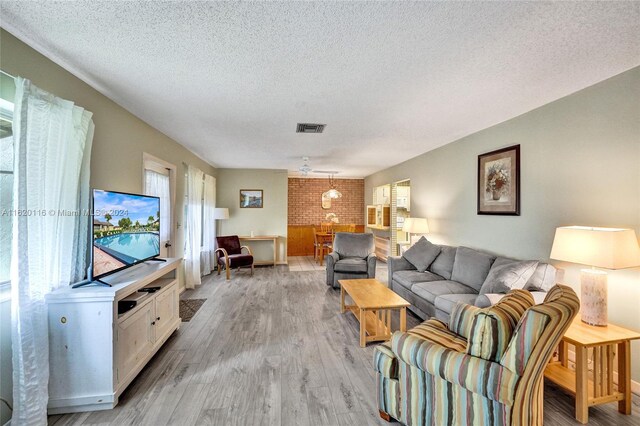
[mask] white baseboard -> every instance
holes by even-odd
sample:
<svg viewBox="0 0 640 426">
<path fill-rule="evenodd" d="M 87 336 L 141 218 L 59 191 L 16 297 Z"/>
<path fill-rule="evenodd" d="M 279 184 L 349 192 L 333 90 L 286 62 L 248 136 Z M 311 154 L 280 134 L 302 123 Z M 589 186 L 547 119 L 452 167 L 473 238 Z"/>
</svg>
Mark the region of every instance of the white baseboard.
<svg viewBox="0 0 640 426">
<path fill-rule="evenodd" d="M 640 382 L 637 382 L 633 380 L 631 380 L 631 392 L 639 396 L 640 396 Z M 575 369 L 575 351 L 569 350 L 568 353 L 569 362 L 573 364 L 573 365 Z M 614 377 L 614 382 L 617 386 L 618 382 L 618 372 L 614 370 L 613 379 Z"/>
</svg>

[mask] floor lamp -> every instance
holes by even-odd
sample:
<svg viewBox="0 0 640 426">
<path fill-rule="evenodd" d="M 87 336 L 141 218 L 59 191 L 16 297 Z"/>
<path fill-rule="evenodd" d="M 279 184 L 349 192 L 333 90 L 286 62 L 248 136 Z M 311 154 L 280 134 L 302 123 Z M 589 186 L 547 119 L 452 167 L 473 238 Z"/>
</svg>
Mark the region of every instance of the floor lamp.
<svg viewBox="0 0 640 426">
<path fill-rule="evenodd" d="M 217 220 L 228 219 L 229 217 L 229 212 L 228 208 L 215 208 L 214 211 L 214 219 Z M 216 236 L 218 233 L 218 229 L 216 229 Z"/>
<path fill-rule="evenodd" d="M 631 229 L 568 226 L 557 228 L 550 256 L 553 259 L 591 266 L 592 269 L 581 269 L 581 318 L 583 322 L 597 326 L 606 326 L 608 322 L 607 297 L 607 272 L 594 268 L 619 269 L 640 266 L 640 250 L 635 232 Z"/>
<path fill-rule="evenodd" d="M 229 212 L 228 208 L 215 208 L 214 211 L 214 220 L 218 220 L 217 221 L 230 218 L 229 217 Z M 218 260 L 217 251 L 216 251 L 216 255 L 215 257 L 217 269 L 221 267 L 218 264 Z M 216 237 L 218 234 L 218 230 L 219 232 L 218 226 L 216 226 Z M 217 250 L 217 241 L 215 241 L 215 249 Z M 215 224 L 218 225 L 218 223 Z"/>
</svg>

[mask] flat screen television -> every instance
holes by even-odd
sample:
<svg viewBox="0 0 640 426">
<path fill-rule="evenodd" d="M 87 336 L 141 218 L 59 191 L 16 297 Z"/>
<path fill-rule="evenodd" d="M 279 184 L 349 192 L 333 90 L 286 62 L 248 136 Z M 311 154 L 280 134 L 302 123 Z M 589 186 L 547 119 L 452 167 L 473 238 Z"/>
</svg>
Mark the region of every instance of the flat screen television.
<svg viewBox="0 0 640 426">
<path fill-rule="evenodd" d="M 93 189 L 93 214 L 91 279 L 95 280 L 153 258 L 160 255 L 160 219 L 159 215 L 160 207 L 160 201 L 157 197 Z"/>
</svg>

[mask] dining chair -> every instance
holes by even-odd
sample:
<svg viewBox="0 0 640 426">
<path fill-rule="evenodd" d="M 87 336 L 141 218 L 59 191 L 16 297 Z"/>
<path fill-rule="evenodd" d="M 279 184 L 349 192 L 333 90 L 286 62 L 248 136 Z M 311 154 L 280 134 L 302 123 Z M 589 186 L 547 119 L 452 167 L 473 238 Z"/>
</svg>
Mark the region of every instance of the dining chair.
<svg viewBox="0 0 640 426">
<path fill-rule="evenodd" d="M 322 223 L 321 224 L 321 230 L 323 233 L 327 233 L 331 232 L 333 227 L 333 223 L 331 222 L 324 222 Z"/>
</svg>

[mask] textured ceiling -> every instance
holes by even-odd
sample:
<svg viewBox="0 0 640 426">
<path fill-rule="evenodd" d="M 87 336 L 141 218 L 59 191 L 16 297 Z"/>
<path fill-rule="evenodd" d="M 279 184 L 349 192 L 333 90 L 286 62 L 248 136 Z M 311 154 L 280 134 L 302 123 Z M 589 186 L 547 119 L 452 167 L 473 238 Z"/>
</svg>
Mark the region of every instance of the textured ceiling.
<svg viewBox="0 0 640 426">
<path fill-rule="evenodd" d="M 340 170 L 340 176 L 364 176 L 545 104 L 640 64 L 640 3 L 582 2 L 529 3 L 513 2 L 336 3 L 100 2 L 0 2 L 1 25 L 123 106 L 217 167 L 298 169 L 303 155 L 310 156 L 313 169 Z M 327 123 L 324 134 L 295 134 L 296 122 Z"/>
</svg>

